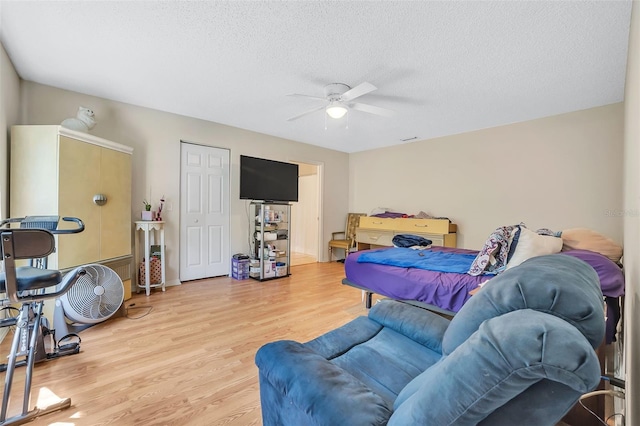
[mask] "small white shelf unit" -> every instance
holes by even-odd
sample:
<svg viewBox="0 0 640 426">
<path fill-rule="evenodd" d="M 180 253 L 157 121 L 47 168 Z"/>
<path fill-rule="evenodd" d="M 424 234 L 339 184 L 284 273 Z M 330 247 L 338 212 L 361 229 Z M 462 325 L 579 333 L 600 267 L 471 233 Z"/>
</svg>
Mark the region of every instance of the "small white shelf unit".
<svg viewBox="0 0 640 426">
<path fill-rule="evenodd" d="M 264 202 L 254 201 L 250 203 L 251 224 L 250 235 L 252 259 L 250 261 L 250 278 L 262 281 L 286 277 L 290 275 L 290 218 L 291 208 L 290 204 L 283 202 Z"/>
<path fill-rule="evenodd" d="M 136 268 L 144 261 L 145 275 L 145 282 L 139 282 L 136 278 L 136 293 L 143 289 L 148 297 L 152 288 L 160 287 L 164 293 L 166 280 L 165 264 L 166 260 L 165 253 L 164 230 L 164 221 L 135 221 L 135 227 L 136 232 L 141 231 L 142 235 L 136 235 L 135 244 Z M 160 257 L 161 267 L 161 283 L 151 284 L 150 257 L 151 240 L 153 236 L 154 244 L 158 244 L 155 233 L 159 233 L 159 242 L 161 253 Z M 144 251 L 145 252 L 141 253 L 139 237 L 143 237 Z"/>
</svg>

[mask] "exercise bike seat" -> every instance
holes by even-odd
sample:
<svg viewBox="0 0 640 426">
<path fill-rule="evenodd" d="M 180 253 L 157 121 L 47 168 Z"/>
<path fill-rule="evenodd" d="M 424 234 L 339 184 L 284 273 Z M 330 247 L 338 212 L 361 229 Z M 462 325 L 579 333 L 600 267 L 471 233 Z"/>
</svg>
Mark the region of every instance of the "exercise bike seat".
<svg viewBox="0 0 640 426">
<path fill-rule="evenodd" d="M 58 284 L 62 281 L 62 275 L 60 271 L 43 269 L 29 266 L 16 267 L 16 287 L 18 292 L 33 290 L 38 290 L 56 286 Z M 6 280 L 5 273 L 0 273 L 0 292 L 6 292 Z"/>
<path fill-rule="evenodd" d="M 59 271 L 42 269 L 31 266 L 16 266 L 15 261 L 23 259 L 35 259 L 44 258 L 55 251 L 55 240 L 52 233 L 43 229 L 24 229 L 2 229 L 0 233 L 0 240 L 2 257 L 6 271 L 0 275 L 0 291 L 5 292 L 11 303 L 39 299 L 33 295 L 18 294 L 28 290 L 39 290 L 55 286 L 62 281 L 62 275 Z M 46 295 L 40 295 L 40 299 L 49 297 Z"/>
</svg>

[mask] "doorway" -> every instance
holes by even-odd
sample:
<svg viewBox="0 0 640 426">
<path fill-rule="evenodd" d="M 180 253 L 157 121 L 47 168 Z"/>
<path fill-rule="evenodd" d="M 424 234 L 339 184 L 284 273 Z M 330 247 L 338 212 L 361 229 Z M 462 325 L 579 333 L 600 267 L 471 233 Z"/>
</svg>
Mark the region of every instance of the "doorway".
<svg viewBox="0 0 640 426">
<path fill-rule="evenodd" d="M 322 169 L 321 165 L 298 162 L 293 162 L 299 165 L 299 192 L 298 202 L 292 204 L 291 214 L 292 218 L 291 249 L 291 266 L 318 262 L 321 237 L 320 225 L 321 197 L 321 177 Z"/>
<path fill-rule="evenodd" d="M 229 262 L 230 196 L 230 153 L 228 149 L 215 148 L 181 141 L 180 222 L 180 262 L 179 275 L 180 281 L 185 281 L 218 276 L 229 275 Z"/>
</svg>

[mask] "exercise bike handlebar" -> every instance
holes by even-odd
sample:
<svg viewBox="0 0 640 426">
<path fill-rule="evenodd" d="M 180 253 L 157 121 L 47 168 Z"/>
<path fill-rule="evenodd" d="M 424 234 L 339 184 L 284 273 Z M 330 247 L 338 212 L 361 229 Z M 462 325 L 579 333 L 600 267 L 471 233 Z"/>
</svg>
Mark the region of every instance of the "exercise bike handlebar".
<svg viewBox="0 0 640 426">
<path fill-rule="evenodd" d="M 57 224 L 60 218 L 56 216 L 27 216 L 25 217 L 11 218 L 5 219 L 0 222 L 0 228 L 7 226 L 11 228 L 11 224 L 20 224 L 20 227 L 45 229 L 51 233 L 56 235 L 63 234 L 73 234 L 81 232 L 86 228 L 82 220 L 76 217 L 63 217 L 62 220 L 68 222 L 73 222 L 76 224 L 76 228 L 66 229 L 57 229 Z M 51 225 L 55 224 L 56 229 L 50 229 Z M 43 222 L 47 224 L 47 226 L 42 226 Z"/>
<path fill-rule="evenodd" d="M 4 227 L 12 223 L 19 223 L 25 218 L 7 218 L 9 219 L 5 219 L 0 222 L 0 227 Z"/>
<path fill-rule="evenodd" d="M 82 232 L 85 228 L 83 221 L 81 219 L 74 217 L 62 217 L 63 221 L 72 222 L 74 222 L 77 226 L 78 227 L 72 229 L 56 230 L 50 231 L 54 234 L 71 234 L 78 233 Z"/>
</svg>

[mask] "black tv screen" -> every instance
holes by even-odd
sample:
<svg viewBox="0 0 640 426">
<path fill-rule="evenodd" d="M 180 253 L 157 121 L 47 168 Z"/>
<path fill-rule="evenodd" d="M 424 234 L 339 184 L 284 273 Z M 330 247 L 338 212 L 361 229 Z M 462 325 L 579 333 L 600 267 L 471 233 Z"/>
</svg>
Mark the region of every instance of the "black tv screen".
<svg viewBox="0 0 640 426">
<path fill-rule="evenodd" d="M 244 199 L 270 201 L 298 201 L 298 165 L 294 164 L 240 155 L 240 199 Z"/>
</svg>

